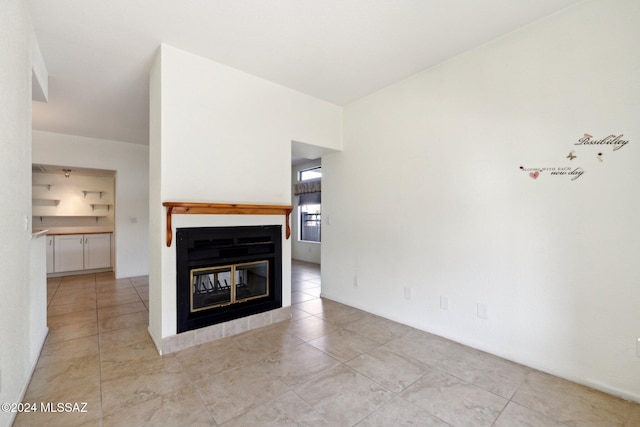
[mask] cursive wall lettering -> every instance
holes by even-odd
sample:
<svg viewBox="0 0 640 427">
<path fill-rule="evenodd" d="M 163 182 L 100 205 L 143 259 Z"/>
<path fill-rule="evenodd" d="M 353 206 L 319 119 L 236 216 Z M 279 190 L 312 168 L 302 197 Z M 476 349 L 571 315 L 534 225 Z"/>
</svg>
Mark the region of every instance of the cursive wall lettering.
<svg viewBox="0 0 640 427">
<path fill-rule="evenodd" d="M 573 145 L 614 145 L 613 150 L 614 152 L 625 146 L 629 141 L 622 139 L 623 133 L 617 136 L 612 134 L 604 138 L 598 140 L 593 138 L 593 136 L 588 134 L 584 134 L 584 136 L 578 140 L 579 141 Z"/>
</svg>

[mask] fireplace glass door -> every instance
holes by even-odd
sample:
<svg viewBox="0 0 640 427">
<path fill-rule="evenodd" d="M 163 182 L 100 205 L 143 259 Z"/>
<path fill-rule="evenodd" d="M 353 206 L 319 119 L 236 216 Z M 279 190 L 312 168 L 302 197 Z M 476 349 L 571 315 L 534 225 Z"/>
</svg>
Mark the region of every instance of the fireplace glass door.
<svg viewBox="0 0 640 427">
<path fill-rule="evenodd" d="M 191 312 L 229 305 L 269 295 L 269 274 L 267 261 L 259 261 L 222 266 L 191 269 Z"/>
</svg>

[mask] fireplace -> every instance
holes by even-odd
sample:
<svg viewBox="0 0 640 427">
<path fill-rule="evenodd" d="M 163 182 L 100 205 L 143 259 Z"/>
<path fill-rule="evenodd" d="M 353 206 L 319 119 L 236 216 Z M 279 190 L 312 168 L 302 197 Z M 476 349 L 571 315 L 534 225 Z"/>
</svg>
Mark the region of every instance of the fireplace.
<svg viewBox="0 0 640 427">
<path fill-rule="evenodd" d="M 282 306 L 282 257 L 281 226 L 206 227 L 188 228 L 177 228 L 176 235 L 177 277 L 177 333 L 184 332 L 279 308 Z"/>
</svg>

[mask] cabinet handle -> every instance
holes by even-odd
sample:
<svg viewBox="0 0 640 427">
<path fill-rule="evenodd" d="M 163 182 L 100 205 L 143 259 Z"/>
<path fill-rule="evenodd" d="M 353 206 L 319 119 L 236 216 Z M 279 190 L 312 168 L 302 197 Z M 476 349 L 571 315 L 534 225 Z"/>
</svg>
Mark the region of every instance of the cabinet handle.
<svg viewBox="0 0 640 427">
<path fill-rule="evenodd" d="M 85 238 L 85 244 L 89 243 L 88 242 L 88 238 Z"/>
<path fill-rule="evenodd" d="M 83 243 L 83 239 L 81 237 L 80 242 L 81 245 Z"/>
</svg>

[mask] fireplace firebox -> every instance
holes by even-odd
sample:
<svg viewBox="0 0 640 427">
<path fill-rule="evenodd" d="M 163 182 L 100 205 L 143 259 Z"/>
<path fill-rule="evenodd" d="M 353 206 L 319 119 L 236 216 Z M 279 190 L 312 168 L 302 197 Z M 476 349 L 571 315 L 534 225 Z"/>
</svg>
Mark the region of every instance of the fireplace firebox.
<svg viewBox="0 0 640 427">
<path fill-rule="evenodd" d="M 177 333 L 184 332 L 251 315 L 276 309 L 282 307 L 282 260 L 281 225 L 267 226 L 213 227 L 179 228 L 176 233 L 177 279 Z"/>
</svg>

